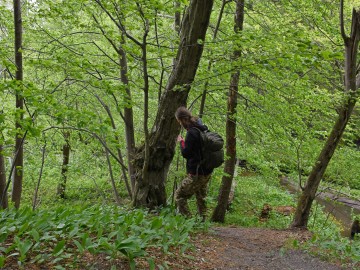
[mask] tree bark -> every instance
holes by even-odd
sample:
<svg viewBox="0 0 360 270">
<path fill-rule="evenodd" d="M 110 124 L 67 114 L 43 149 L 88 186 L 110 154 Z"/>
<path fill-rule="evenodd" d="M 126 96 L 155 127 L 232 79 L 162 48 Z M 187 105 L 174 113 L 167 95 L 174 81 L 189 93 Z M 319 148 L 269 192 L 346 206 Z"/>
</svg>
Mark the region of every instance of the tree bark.
<svg viewBox="0 0 360 270">
<path fill-rule="evenodd" d="M 22 58 L 22 28 L 21 5 L 21 0 L 13 0 L 14 10 L 14 16 L 15 38 L 15 64 L 17 69 L 16 72 L 15 79 L 20 82 L 18 85 L 19 89 L 16 89 L 16 104 L 17 114 L 15 122 L 15 127 L 17 131 L 15 141 L 15 157 L 14 162 L 15 166 L 14 183 L 12 193 L 12 200 L 14 203 L 16 209 L 20 208 L 20 203 L 22 190 L 23 172 L 23 152 L 22 135 L 21 133 L 22 127 L 21 123 L 23 118 L 23 112 L 24 102 L 22 96 L 23 67 Z"/>
<path fill-rule="evenodd" d="M 356 84 L 356 61 L 360 36 L 360 11 L 353 10 L 351 32 L 350 37 L 346 37 L 344 33 L 342 13 L 343 11 L 343 1 L 341 1 L 341 7 L 340 11 L 341 17 L 341 32 L 344 40 L 345 48 L 345 87 L 346 95 L 344 103 L 340 109 L 338 114 L 338 118 L 315 164 L 309 176 L 303 191 L 299 199 L 293 222 L 291 226 L 294 227 L 306 227 L 309 219 L 311 206 L 316 194 L 320 182 L 342 136 L 348 122 L 357 100 L 358 92 Z"/>
<path fill-rule="evenodd" d="M 5 162 L 3 154 L 3 147 L 4 146 L 0 145 L 0 203 L 1 201 L 0 207 L 1 207 L 0 209 L 7 209 L 8 207 L 8 200 L 6 188 L 6 179 Z"/>
<path fill-rule="evenodd" d="M 236 121 L 235 117 L 236 113 L 238 88 L 240 72 L 238 68 L 231 76 L 228 98 L 227 107 L 226 132 L 226 156 L 228 157 L 225 162 L 224 169 L 225 174 L 222 179 L 222 183 L 218 199 L 217 205 L 214 210 L 211 220 L 215 222 L 224 222 L 225 218 L 225 214 L 228 206 L 228 201 L 233 179 L 236 161 Z M 234 30 L 237 35 L 243 28 L 244 14 L 244 0 L 237 0 L 236 3 L 235 25 Z M 241 54 L 240 50 L 234 50 L 234 60 L 236 61 L 240 58 Z"/>
<path fill-rule="evenodd" d="M 67 174 L 69 162 L 70 154 L 70 142 L 69 144 L 70 133 L 68 132 L 64 132 L 64 136 L 65 142 L 62 149 L 63 156 L 63 160 L 61 174 L 62 178 L 60 183 L 59 183 L 57 192 L 59 197 L 63 199 L 65 198 L 65 192 L 67 180 Z"/>
<path fill-rule="evenodd" d="M 165 183 L 169 167 L 175 152 L 175 138 L 181 129 L 174 116 L 176 110 L 180 105 L 185 105 L 191 85 L 195 76 L 203 50 L 203 46 L 213 4 L 213 0 L 192 0 L 190 3 L 183 20 L 180 33 L 180 43 L 174 67 L 160 101 L 155 123 L 149 136 L 148 147 L 149 153 L 148 165 L 144 168 L 144 159 L 145 155 L 144 146 L 140 147 L 137 152 L 136 159 L 137 172 L 136 176 L 135 193 L 133 204 L 138 207 L 143 206 L 152 208 L 166 204 L 166 200 Z M 143 169 L 147 169 L 146 178 L 143 177 Z"/>
<path fill-rule="evenodd" d="M 46 144 L 46 140 L 42 149 L 42 160 L 39 175 L 37 183 L 34 194 L 33 203 L 33 208 L 31 209 L 35 210 L 38 203 L 38 193 L 40 186 L 42 176 L 43 172 L 43 170 L 45 162 Z"/>
<path fill-rule="evenodd" d="M 128 169 L 128 173 L 130 178 L 131 188 L 132 193 L 135 186 L 135 168 L 134 164 L 135 144 L 134 126 L 133 117 L 132 100 L 131 93 L 129 85 L 128 74 L 127 76 L 128 69 L 126 53 L 120 45 L 119 52 L 120 50 L 120 62 L 121 70 L 120 74 L 122 83 L 126 86 L 126 95 L 127 95 L 125 99 L 128 105 L 124 110 L 124 120 L 125 124 L 126 144 L 127 149 Z M 124 38 L 122 35 L 122 44 L 124 44 Z"/>
<path fill-rule="evenodd" d="M 120 205 L 121 203 L 120 196 L 117 190 L 115 181 L 112 168 L 111 162 L 109 154 L 109 152 L 105 148 L 106 157 L 108 165 L 109 171 L 110 179 L 114 194 L 114 198 L 117 204 Z"/>
</svg>

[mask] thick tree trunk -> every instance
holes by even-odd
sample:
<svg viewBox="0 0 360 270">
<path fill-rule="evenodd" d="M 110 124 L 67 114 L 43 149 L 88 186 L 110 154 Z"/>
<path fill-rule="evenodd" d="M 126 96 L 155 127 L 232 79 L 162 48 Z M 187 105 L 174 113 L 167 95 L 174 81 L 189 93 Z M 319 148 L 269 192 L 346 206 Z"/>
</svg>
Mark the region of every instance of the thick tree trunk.
<svg viewBox="0 0 360 270">
<path fill-rule="evenodd" d="M 15 127 L 17 131 L 21 131 L 22 127 L 21 122 L 23 118 L 23 112 L 24 102 L 22 96 L 22 87 L 23 73 L 22 54 L 21 50 L 22 44 L 22 29 L 21 6 L 21 0 L 13 0 L 14 8 L 14 15 L 15 37 L 15 62 L 17 70 L 16 71 L 16 80 L 20 81 L 19 88 L 16 94 L 16 108 L 19 113 L 16 117 Z M 14 161 L 15 165 L 15 170 L 14 183 L 12 193 L 12 200 L 14 203 L 16 209 L 20 208 L 20 203 L 22 190 L 23 170 L 23 149 L 22 136 L 21 132 L 17 132 L 15 140 L 15 157 Z"/>
<path fill-rule="evenodd" d="M 224 222 L 226 212 L 228 205 L 229 196 L 231 189 L 235 168 L 236 160 L 236 119 L 235 119 L 237 103 L 238 87 L 240 72 L 238 70 L 231 75 L 227 106 L 226 135 L 226 156 L 229 157 L 225 162 L 224 170 L 225 174 L 222 179 L 222 184 L 220 190 L 217 206 L 215 208 L 211 219 L 215 222 Z M 244 0 L 237 0 L 236 3 L 235 26 L 235 32 L 238 33 L 242 30 L 243 26 L 244 14 Z M 237 61 L 241 54 L 239 49 L 234 52 L 234 60 Z"/>
<path fill-rule="evenodd" d="M 341 17 L 342 30 L 345 46 L 345 87 L 347 94 L 346 99 L 341 109 L 340 107 L 338 118 L 320 154 L 309 176 L 303 191 L 299 199 L 293 222 L 291 226 L 294 227 L 306 227 L 309 219 L 311 206 L 316 194 L 318 187 L 328 165 L 342 136 L 355 105 L 358 93 L 356 85 L 356 61 L 360 36 L 360 12 L 353 11 L 351 33 L 351 37 L 346 37 L 343 30 L 343 21 Z M 343 2 L 341 8 L 341 15 L 342 11 Z"/>
<path fill-rule="evenodd" d="M 146 178 L 143 179 L 144 147 L 139 148 L 136 157 L 137 174 L 133 204 L 136 206 L 143 206 L 153 208 L 157 206 L 166 205 L 165 183 L 169 167 L 173 157 L 175 148 L 175 140 L 180 130 L 180 126 L 175 119 L 174 114 L 178 107 L 186 104 L 187 99 L 191 84 L 195 76 L 203 50 L 203 46 L 213 4 L 213 0 L 192 0 L 183 19 L 180 35 L 180 43 L 174 67 L 169 79 L 165 90 L 160 101 L 154 126 L 150 135 L 148 144 L 149 148 L 149 162 L 147 167 Z"/>
<path fill-rule="evenodd" d="M 62 149 L 63 156 L 63 160 L 61 174 L 62 178 L 60 183 L 59 183 L 57 192 L 59 197 L 63 199 L 65 198 L 65 192 L 67 180 L 67 175 L 69 162 L 70 154 L 70 144 L 69 142 L 70 134 L 69 132 L 65 132 L 64 135 L 65 142 Z"/>
<path fill-rule="evenodd" d="M 6 188 L 6 179 L 5 162 L 4 157 L 2 151 L 3 151 L 3 147 L 4 146 L 0 145 L 0 209 L 4 209 L 8 208 L 8 198 Z"/>
</svg>

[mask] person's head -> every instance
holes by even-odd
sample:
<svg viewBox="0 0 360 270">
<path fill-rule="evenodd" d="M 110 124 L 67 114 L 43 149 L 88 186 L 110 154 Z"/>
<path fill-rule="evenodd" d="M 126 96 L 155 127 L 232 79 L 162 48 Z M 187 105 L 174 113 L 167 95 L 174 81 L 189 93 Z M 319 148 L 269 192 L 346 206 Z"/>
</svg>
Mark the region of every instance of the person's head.
<svg viewBox="0 0 360 270">
<path fill-rule="evenodd" d="M 188 128 L 194 126 L 196 123 L 197 119 L 193 116 L 189 110 L 182 106 L 177 109 L 175 113 L 175 116 L 177 120 L 184 128 Z"/>
</svg>

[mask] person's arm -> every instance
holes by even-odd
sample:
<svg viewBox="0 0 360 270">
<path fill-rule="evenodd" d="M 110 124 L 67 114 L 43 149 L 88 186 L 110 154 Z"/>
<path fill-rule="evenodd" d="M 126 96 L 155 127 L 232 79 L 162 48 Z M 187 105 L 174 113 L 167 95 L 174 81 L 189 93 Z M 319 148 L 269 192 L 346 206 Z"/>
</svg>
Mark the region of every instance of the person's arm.
<svg viewBox="0 0 360 270">
<path fill-rule="evenodd" d="M 185 148 L 185 142 L 184 138 L 180 135 L 178 135 L 177 140 L 177 142 L 181 142 L 180 143 L 181 150 L 183 148 Z"/>
<path fill-rule="evenodd" d="M 193 154 L 194 149 L 194 145 L 196 141 L 196 137 L 194 133 L 195 131 L 192 129 L 190 129 L 187 133 L 184 141 L 182 142 L 180 142 L 181 152 L 183 157 L 186 158 L 190 158 L 194 153 Z"/>
</svg>

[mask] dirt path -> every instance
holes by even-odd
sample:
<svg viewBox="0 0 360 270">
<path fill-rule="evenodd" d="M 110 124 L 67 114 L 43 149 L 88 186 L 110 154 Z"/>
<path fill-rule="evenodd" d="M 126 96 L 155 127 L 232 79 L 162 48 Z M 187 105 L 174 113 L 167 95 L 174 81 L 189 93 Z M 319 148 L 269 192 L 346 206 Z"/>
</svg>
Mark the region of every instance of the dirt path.
<svg viewBox="0 0 360 270">
<path fill-rule="evenodd" d="M 345 269 L 338 265 L 323 261 L 318 258 L 312 256 L 303 251 L 290 249 L 295 238 L 300 244 L 310 238 L 311 234 L 307 231 L 274 230 L 261 228 L 221 227 L 211 228 L 209 234 L 202 234 L 193 236 L 191 240 L 196 249 L 186 251 L 185 256 L 179 256 L 179 253 L 174 250 L 169 254 L 160 256 L 159 251 L 148 252 L 152 257 L 156 258 L 156 265 L 162 264 L 168 266 L 164 269 L 189 270 L 234 270 L 236 269 L 247 270 L 335 270 Z M 143 263 L 137 264 L 137 269 L 150 269 L 144 260 Z M 360 269 L 360 267 L 351 269 Z"/>
<path fill-rule="evenodd" d="M 300 231 L 297 232 L 284 230 L 280 231 L 261 228 L 245 228 L 219 227 L 213 229 L 212 235 L 214 236 L 213 240 L 214 248 L 212 255 L 207 257 L 208 263 L 203 269 L 222 269 L 226 270 L 235 269 L 250 269 L 254 270 L 271 269 L 287 269 L 322 270 L 327 269 L 331 270 L 342 269 L 339 266 L 322 261 L 318 258 L 314 258 L 306 253 L 298 250 L 291 250 L 284 248 L 288 245 L 295 239 L 302 241 L 306 240 L 310 236 L 308 232 Z"/>
</svg>

